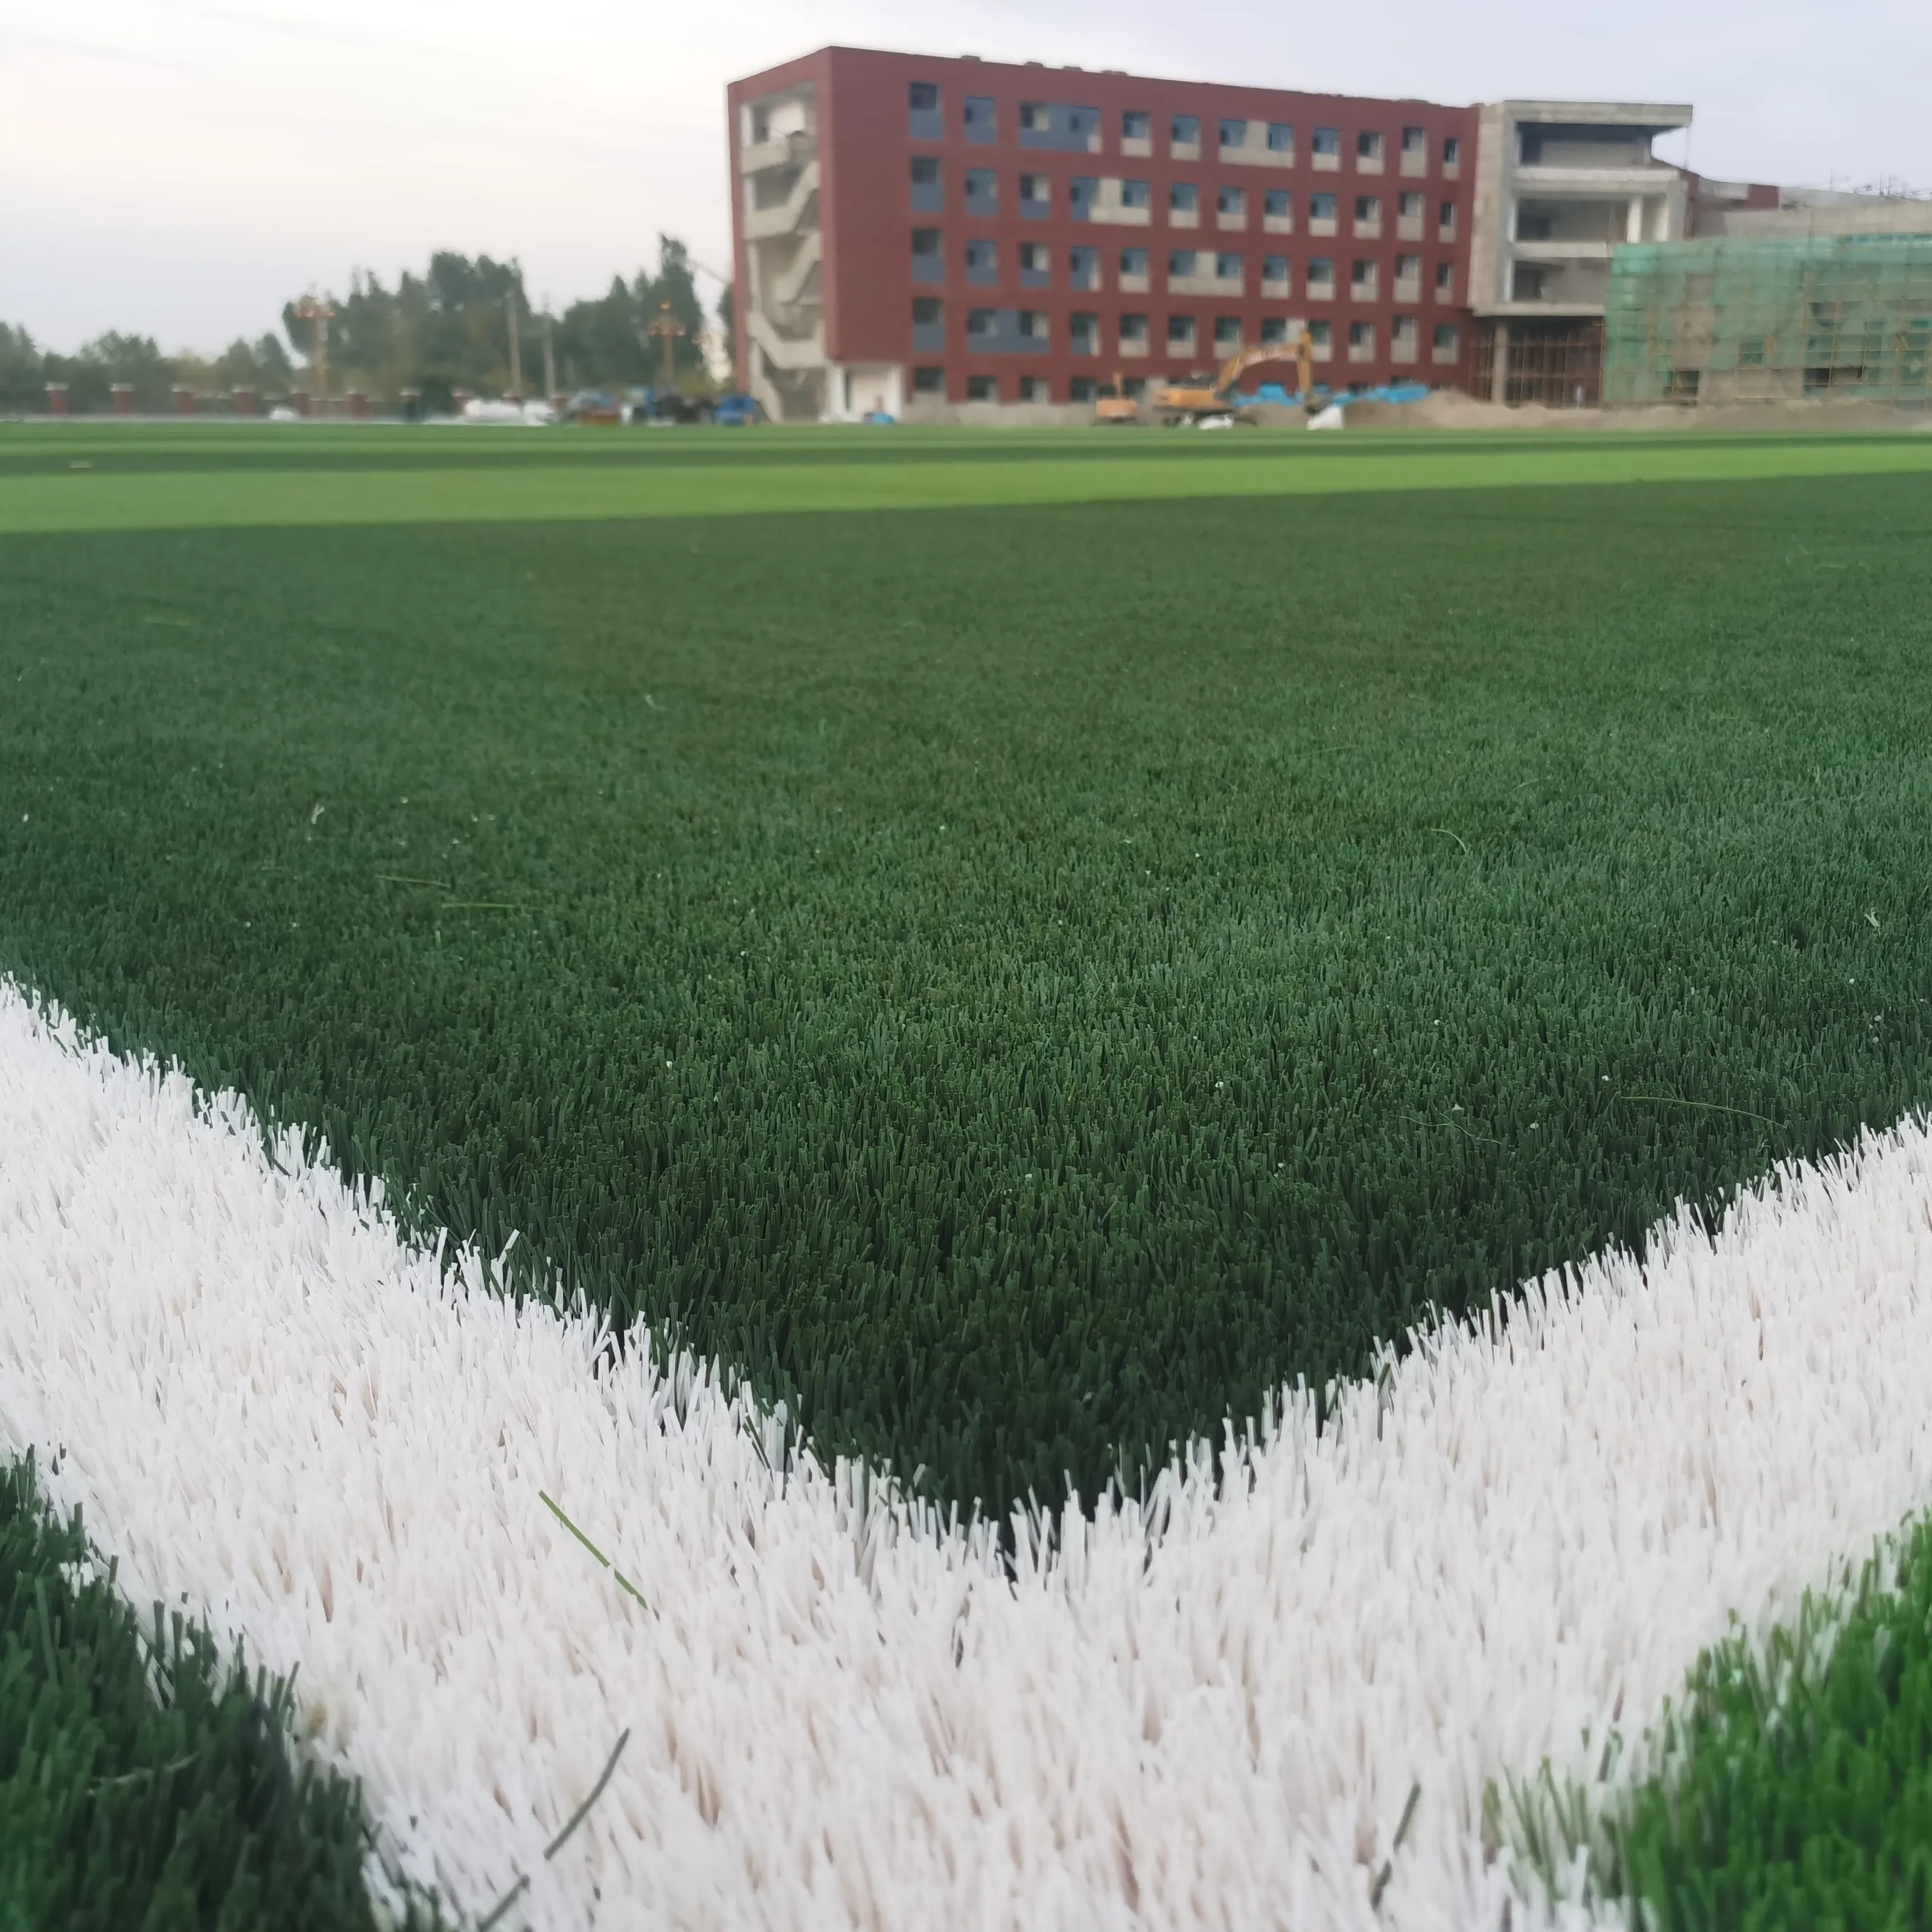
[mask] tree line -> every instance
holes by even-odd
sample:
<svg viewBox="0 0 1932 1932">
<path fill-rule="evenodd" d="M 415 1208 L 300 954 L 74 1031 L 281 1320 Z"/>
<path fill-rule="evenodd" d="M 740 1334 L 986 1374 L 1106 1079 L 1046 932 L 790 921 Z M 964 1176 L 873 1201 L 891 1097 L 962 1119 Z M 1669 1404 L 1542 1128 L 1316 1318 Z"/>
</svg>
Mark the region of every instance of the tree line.
<svg viewBox="0 0 1932 1932">
<path fill-rule="evenodd" d="M 660 236 L 657 269 L 614 278 L 603 296 L 575 301 L 554 317 L 532 302 L 519 263 L 438 250 L 421 275 L 404 269 L 391 285 L 370 271 L 353 272 L 346 294 L 326 293 L 329 393 L 336 396 L 359 388 L 380 407 L 393 408 L 412 389 L 431 412 L 449 410 L 458 391 L 482 395 L 542 393 L 548 333 L 558 386 L 565 392 L 660 384 L 664 338 L 650 332 L 667 314 L 679 332 L 670 334 L 674 385 L 692 394 L 713 388 L 700 342 L 707 323 L 687 248 L 675 238 Z M 75 413 L 107 410 L 115 384 L 129 384 L 138 413 L 166 411 L 177 386 L 209 396 L 252 388 L 265 407 L 315 383 L 314 326 L 292 298 L 281 310 L 281 332 L 236 340 L 216 357 L 164 354 L 152 338 L 111 332 L 67 356 L 40 347 L 25 328 L 0 323 L 0 412 L 42 410 L 48 383 L 65 382 Z M 718 304 L 717 324 L 729 346 L 733 322 L 728 288 Z M 517 312 L 520 382 L 510 366 L 512 303 Z"/>
</svg>

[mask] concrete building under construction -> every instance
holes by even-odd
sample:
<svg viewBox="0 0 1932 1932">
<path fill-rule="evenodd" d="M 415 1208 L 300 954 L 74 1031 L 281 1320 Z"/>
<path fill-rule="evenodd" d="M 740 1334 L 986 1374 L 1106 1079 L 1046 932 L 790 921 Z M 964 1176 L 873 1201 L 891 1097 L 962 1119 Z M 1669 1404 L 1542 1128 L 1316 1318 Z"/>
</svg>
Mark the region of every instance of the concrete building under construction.
<svg viewBox="0 0 1932 1932">
<path fill-rule="evenodd" d="M 1637 245 L 1618 250 L 1612 266 L 1608 302 L 1604 400 L 1616 404 L 1754 404 L 1813 400 L 1874 402 L 1915 407 L 1932 403 L 1932 234 L 1751 233 L 1694 240 L 1672 248 Z M 1932 205 L 1919 202 L 1922 218 L 1932 216 Z"/>
</svg>

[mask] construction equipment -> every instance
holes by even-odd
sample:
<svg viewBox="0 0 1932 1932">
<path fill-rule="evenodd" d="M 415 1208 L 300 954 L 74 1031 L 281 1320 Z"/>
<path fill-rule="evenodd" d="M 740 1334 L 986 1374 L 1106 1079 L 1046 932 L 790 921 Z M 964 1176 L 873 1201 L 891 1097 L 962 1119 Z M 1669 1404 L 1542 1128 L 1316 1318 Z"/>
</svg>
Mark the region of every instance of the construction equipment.
<svg viewBox="0 0 1932 1932">
<path fill-rule="evenodd" d="M 1096 402 L 1094 420 L 1096 424 L 1136 424 L 1142 420 L 1138 398 L 1128 393 L 1122 373 L 1117 370 L 1111 384 L 1102 386 Z"/>
<path fill-rule="evenodd" d="M 1234 391 L 1240 378 L 1253 367 L 1293 358 L 1298 366 L 1300 394 L 1305 404 L 1312 390 L 1312 341 L 1304 325 L 1291 322 L 1283 340 L 1240 351 L 1226 362 L 1212 381 L 1197 380 L 1166 386 L 1156 392 L 1152 401 L 1159 420 L 1170 426 L 1231 415 L 1235 408 Z"/>
</svg>

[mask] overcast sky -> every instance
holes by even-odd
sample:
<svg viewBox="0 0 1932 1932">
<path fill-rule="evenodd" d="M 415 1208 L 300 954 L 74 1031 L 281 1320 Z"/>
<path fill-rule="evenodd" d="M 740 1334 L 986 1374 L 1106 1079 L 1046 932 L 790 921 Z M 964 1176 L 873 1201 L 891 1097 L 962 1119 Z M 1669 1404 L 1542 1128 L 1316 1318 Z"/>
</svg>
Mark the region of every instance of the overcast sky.
<svg viewBox="0 0 1932 1932">
<path fill-rule="evenodd" d="M 729 7 L 652 0 L 0 0 L 0 316 L 63 350 L 109 327 L 154 334 L 165 349 L 212 349 L 274 326 L 282 301 L 312 284 L 340 290 L 357 264 L 389 278 L 440 246 L 520 259 L 532 294 L 564 303 L 650 260 L 660 230 L 685 237 L 698 260 L 724 266 L 729 250 L 722 92 L 727 81 L 830 41 L 1453 102 L 1520 96 L 1637 98 L 1694 104 L 1690 164 L 1719 176 L 1841 185 L 1888 178 L 1932 190 L 1932 0 L 1636 0 L 1567 10 L 1540 0 L 1399 0 L 1321 10 L 1256 0 L 734 0 Z"/>
</svg>

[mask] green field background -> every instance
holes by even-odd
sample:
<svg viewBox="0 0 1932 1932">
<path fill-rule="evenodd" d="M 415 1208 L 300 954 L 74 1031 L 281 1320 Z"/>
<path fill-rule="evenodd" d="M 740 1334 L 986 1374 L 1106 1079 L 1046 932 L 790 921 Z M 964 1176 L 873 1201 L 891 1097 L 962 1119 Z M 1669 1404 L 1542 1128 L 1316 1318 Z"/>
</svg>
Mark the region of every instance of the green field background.
<svg viewBox="0 0 1932 1932">
<path fill-rule="evenodd" d="M 1480 442 L 1279 459 L 1149 436 L 1136 489 L 1198 471 L 1420 476 L 1412 490 L 880 512 L 751 515 L 752 471 L 813 502 L 940 466 L 712 440 L 645 459 L 586 447 L 582 489 L 748 492 L 736 515 L 550 523 L 554 461 L 477 454 L 529 441 L 422 442 L 386 486 L 438 494 L 466 481 L 531 509 L 524 523 L 12 535 L 0 548 L 0 963 L 129 1045 L 172 1054 L 404 1189 L 424 1222 L 553 1263 L 601 1304 L 740 1366 L 832 1450 L 874 1453 L 965 1508 L 1130 1483 L 1172 1442 L 1257 1411 L 1284 1380 L 1360 1371 L 1376 1341 L 1643 1230 L 1680 1196 L 1711 1202 L 1782 1154 L 1817 1151 L 1928 1099 L 1932 478 L 1922 473 L 1592 485 L 1674 450 L 1742 464 L 1932 452 L 1932 440 L 1542 450 Z M 187 490 L 328 489 L 368 517 L 390 506 L 320 436 L 311 471 L 262 472 L 241 436 L 147 447 L 154 464 L 117 480 L 165 521 Z M 939 470 L 960 491 L 1082 471 L 1085 456 L 988 456 Z M 51 437 L 0 442 L 5 487 L 38 488 Z M 1434 463 L 1486 469 L 1480 490 L 1427 488 Z M 1570 466 L 1561 489 L 1514 483 L 1523 461 Z"/>
<path fill-rule="evenodd" d="M 333 425 L 160 428 L 81 423 L 14 430 L 0 445 L 0 532 L 376 524 L 394 521 L 526 521 L 1147 501 L 1932 472 L 1932 436 L 1918 433 L 1745 436 L 1718 434 L 1420 435 L 1384 431 L 1331 436 L 1072 430 L 980 432 L 910 429 L 802 430 L 776 435 L 725 431 L 556 434 L 503 428 L 440 430 Z"/>
</svg>

